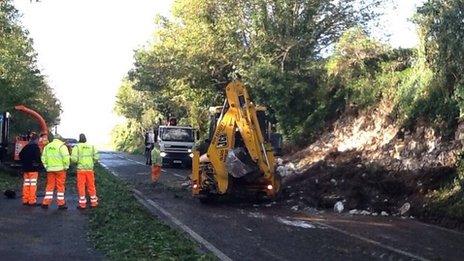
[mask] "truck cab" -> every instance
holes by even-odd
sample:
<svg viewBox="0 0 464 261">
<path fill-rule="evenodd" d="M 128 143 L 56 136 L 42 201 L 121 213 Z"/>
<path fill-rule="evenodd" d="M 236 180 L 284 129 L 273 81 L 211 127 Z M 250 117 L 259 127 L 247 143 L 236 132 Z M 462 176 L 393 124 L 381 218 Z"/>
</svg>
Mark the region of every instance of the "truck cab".
<svg viewBox="0 0 464 261">
<path fill-rule="evenodd" d="M 179 164 L 183 166 L 187 167 L 191 166 L 192 162 L 193 152 L 195 149 L 195 142 L 197 139 L 197 130 L 189 126 L 172 126 L 162 125 L 164 126 L 159 126 L 157 136 L 157 141 L 159 145 L 163 165 L 170 165 Z"/>
</svg>

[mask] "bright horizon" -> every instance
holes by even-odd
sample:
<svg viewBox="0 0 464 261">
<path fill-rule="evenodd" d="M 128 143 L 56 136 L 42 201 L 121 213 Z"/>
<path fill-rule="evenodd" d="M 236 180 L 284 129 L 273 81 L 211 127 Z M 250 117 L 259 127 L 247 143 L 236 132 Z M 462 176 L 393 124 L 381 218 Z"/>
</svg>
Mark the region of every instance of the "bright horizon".
<svg viewBox="0 0 464 261">
<path fill-rule="evenodd" d="M 21 20 L 23 24 L 30 33 L 30 37 L 34 40 L 34 47 L 38 54 L 38 67 L 47 77 L 48 82 L 55 92 L 62 105 L 61 121 L 56 130 L 64 137 L 77 138 L 80 133 L 85 133 L 89 141 L 101 147 L 108 147 L 111 131 L 116 124 L 122 121 L 113 111 L 115 100 L 115 96 L 123 78 L 133 65 L 133 50 L 142 47 L 152 38 L 155 27 L 155 18 L 157 14 L 168 15 L 172 0 L 143 0 L 121 1 L 101 0 L 97 1 L 85 0 L 43 0 L 39 2 L 27 0 L 15 0 L 14 5 L 23 15 Z"/>
<path fill-rule="evenodd" d="M 34 42 L 34 47 L 38 54 L 38 65 L 61 102 L 63 111 L 58 131 L 63 137 L 77 138 L 80 133 L 85 133 L 89 141 L 102 148 L 108 148 L 111 131 L 116 124 L 124 121 L 113 113 L 115 96 L 123 78 L 133 65 L 133 50 L 142 47 L 152 39 L 155 28 L 154 19 L 157 14 L 169 16 L 172 0 L 135 0 L 129 1 L 93 0 L 43 0 L 39 2 L 27 0 L 15 0 L 14 5 L 23 15 L 21 20 Z M 408 21 L 414 12 L 416 5 L 424 0 L 405 1 L 397 0 L 398 8 L 387 11 L 383 19 L 386 31 L 378 32 L 379 37 L 385 33 L 391 35 L 389 41 L 393 47 L 413 47 L 418 43 L 414 25 Z"/>
</svg>

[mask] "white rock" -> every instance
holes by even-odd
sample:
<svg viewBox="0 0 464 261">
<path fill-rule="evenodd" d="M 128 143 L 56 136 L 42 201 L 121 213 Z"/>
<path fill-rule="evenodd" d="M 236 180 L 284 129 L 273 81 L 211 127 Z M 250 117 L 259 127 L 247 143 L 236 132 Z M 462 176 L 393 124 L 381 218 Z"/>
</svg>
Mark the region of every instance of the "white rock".
<svg viewBox="0 0 464 261">
<path fill-rule="evenodd" d="M 360 212 L 356 209 L 353 209 L 349 211 L 349 214 L 354 215 L 360 214 L 358 213 Z"/>
<path fill-rule="evenodd" d="M 382 211 L 381 214 L 381 216 L 389 216 L 389 215 L 386 211 Z"/>
<path fill-rule="evenodd" d="M 342 202 L 340 201 L 338 201 L 334 206 L 334 211 L 337 213 L 342 213 L 344 209 L 344 206 Z"/>
<path fill-rule="evenodd" d="M 335 179 L 331 179 L 330 182 L 334 185 L 336 186 L 337 185 L 337 181 Z"/>
<path fill-rule="evenodd" d="M 284 177 L 285 176 L 286 176 L 285 170 L 286 172 L 286 170 L 284 166 L 278 166 L 276 170 L 276 171 L 279 175 Z"/>
<path fill-rule="evenodd" d="M 404 203 L 402 207 L 399 210 L 400 214 L 403 215 L 409 211 L 411 206 L 409 202 L 405 202 L 407 203 Z"/>
<path fill-rule="evenodd" d="M 292 207 L 291 206 L 291 210 L 296 211 L 298 211 L 299 207 L 296 205 Z"/>
<path fill-rule="evenodd" d="M 362 215 L 371 215 L 371 212 L 370 212 L 366 210 L 363 210 L 359 213 Z"/>
<path fill-rule="evenodd" d="M 279 158 L 277 158 L 277 163 L 278 165 L 282 165 L 283 163 L 283 159 Z"/>
<path fill-rule="evenodd" d="M 376 212 L 372 213 L 372 216 L 378 216 L 378 214 L 379 213 Z"/>
<path fill-rule="evenodd" d="M 290 162 L 291 163 L 286 164 L 287 169 L 289 170 L 293 170 L 294 171 L 296 169 L 294 163 Z"/>
</svg>

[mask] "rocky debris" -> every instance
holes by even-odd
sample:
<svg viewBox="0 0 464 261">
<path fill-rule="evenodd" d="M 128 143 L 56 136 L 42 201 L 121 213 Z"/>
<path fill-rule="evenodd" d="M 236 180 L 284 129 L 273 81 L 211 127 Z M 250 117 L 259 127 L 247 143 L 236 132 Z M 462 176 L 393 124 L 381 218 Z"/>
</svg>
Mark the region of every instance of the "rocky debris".
<svg viewBox="0 0 464 261">
<path fill-rule="evenodd" d="M 411 206 L 409 202 L 407 202 L 403 204 L 399 210 L 400 215 L 404 215 L 410 210 Z"/>
<path fill-rule="evenodd" d="M 296 168 L 294 163 L 290 162 L 285 165 L 279 165 L 276 170 L 278 174 L 282 177 L 285 177 L 290 176 L 296 173 Z"/>
<path fill-rule="evenodd" d="M 431 220 L 444 218 L 440 215 L 436 217 L 424 212 L 431 205 L 426 205 L 429 200 L 428 195 L 440 189 L 444 182 L 455 178 L 457 157 L 464 147 L 464 121 L 459 123 L 453 137 L 445 137 L 423 122 L 417 122 L 414 128 L 406 129 L 391 120 L 392 104 L 380 103 L 378 107 L 362 111 L 346 112 L 333 124 L 332 128 L 324 133 L 313 143 L 304 149 L 280 161 L 279 168 L 285 186 L 291 186 L 288 190 L 283 192 L 285 202 L 296 211 L 310 207 L 337 211 L 335 205 L 340 201 L 343 205 L 344 211 L 349 210 L 350 215 L 393 216 L 414 216 Z"/>
<path fill-rule="evenodd" d="M 303 212 L 307 214 L 314 215 L 321 213 L 322 212 L 317 209 L 312 207 L 305 207 L 303 210 Z"/>
<path fill-rule="evenodd" d="M 340 201 L 338 201 L 334 206 L 334 212 L 338 213 L 342 213 L 344 209 L 344 206 L 342 202 Z"/>
<path fill-rule="evenodd" d="M 338 119 L 333 125 L 333 129 L 324 133 L 318 140 L 304 149 L 285 159 L 296 163 L 296 170 L 288 175 L 306 171 L 313 165 L 325 160 L 331 153 L 343 153 L 353 151 L 359 152 L 359 157 L 363 160 L 352 167 L 361 168 L 366 162 L 380 166 L 386 170 L 395 172 L 404 171 L 420 172 L 422 169 L 446 166 L 454 166 L 458 155 L 464 146 L 464 122 L 459 123 L 453 139 L 444 139 L 433 128 L 419 122 L 415 129 L 407 130 L 401 128 L 391 121 L 390 116 L 393 106 L 387 102 L 382 102 L 375 108 L 360 112 L 352 113 L 347 112 Z M 330 163 L 328 166 L 334 167 Z"/>
<path fill-rule="evenodd" d="M 371 212 L 370 212 L 366 210 L 362 210 L 360 213 L 360 215 L 367 215 L 365 216 L 370 215 L 371 215 Z"/>
</svg>

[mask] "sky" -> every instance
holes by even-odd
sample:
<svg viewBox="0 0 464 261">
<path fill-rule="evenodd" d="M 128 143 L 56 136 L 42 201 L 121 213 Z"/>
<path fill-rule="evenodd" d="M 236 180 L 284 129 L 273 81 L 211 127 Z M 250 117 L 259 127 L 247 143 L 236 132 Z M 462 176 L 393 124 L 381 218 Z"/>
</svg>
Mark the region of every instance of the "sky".
<svg viewBox="0 0 464 261">
<path fill-rule="evenodd" d="M 155 26 L 154 21 L 156 14 L 169 15 L 171 0 L 42 0 L 38 2 L 27 0 L 15 0 L 14 4 L 23 15 L 21 20 L 34 42 L 34 47 L 38 54 L 38 65 L 61 102 L 62 108 L 61 122 L 57 129 L 62 136 L 77 138 L 80 133 L 85 133 L 89 141 L 95 144 L 104 145 L 109 143 L 111 130 L 117 122 L 122 122 L 113 112 L 116 93 L 122 79 L 133 64 L 133 51 L 147 43 L 152 37 Z"/>
<path fill-rule="evenodd" d="M 48 82 L 54 90 L 62 105 L 61 123 L 57 128 L 59 134 L 65 137 L 78 137 L 79 133 L 85 133 L 89 141 L 101 147 L 108 147 L 111 131 L 116 124 L 123 121 L 113 111 L 117 91 L 123 78 L 132 67 L 133 61 L 133 51 L 147 44 L 152 37 L 155 29 L 154 19 L 157 13 L 168 17 L 172 0 L 43 0 L 39 2 L 28 0 L 14 0 L 15 7 L 23 14 L 21 21 L 34 41 L 34 47 L 38 54 L 38 67 L 47 77 Z M 418 44 L 414 25 L 408 20 L 414 12 L 416 6 L 425 0 L 396 0 L 397 8 L 386 9 L 386 14 L 382 19 L 382 25 L 376 33 L 380 38 L 389 35 L 388 41 L 395 47 L 412 47 Z"/>
</svg>

